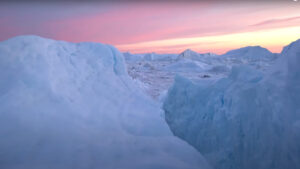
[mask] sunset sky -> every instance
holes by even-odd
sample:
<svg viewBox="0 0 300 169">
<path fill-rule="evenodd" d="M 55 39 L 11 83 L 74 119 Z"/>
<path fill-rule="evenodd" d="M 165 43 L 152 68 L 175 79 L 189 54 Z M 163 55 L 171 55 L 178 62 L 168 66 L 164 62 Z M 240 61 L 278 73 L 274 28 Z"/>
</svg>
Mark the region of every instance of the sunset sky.
<svg viewBox="0 0 300 169">
<path fill-rule="evenodd" d="M 232 49 L 252 45 L 259 45 L 267 48 L 273 52 L 280 52 L 283 46 L 289 44 L 290 42 L 300 38 L 300 3 L 293 0 L 288 0 L 285 2 L 277 3 L 265 2 L 258 2 L 234 3 L 235 1 L 229 3 L 211 2 L 207 1 L 199 3 L 194 2 L 184 3 L 175 2 L 157 3 L 142 2 L 138 3 L 131 2 L 123 3 L 98 3 L 94 2 L 86 3 L 72 2 L 63 4 L 58 2 L 54 3 L 1 3 L 0 8 L 0 41 L 19 35 L 31 34 L 54 39 L 75 42 L 79 42 L 84 41 L 105 43 L 114 45 L 120 50 L 124 52 L 128 51 L 135 53 L 155 52 L 160 53 L 178 53 L 188 48 L 201 53 L 208 52 L 212 52 L 220 54 Z"/>
</svg>

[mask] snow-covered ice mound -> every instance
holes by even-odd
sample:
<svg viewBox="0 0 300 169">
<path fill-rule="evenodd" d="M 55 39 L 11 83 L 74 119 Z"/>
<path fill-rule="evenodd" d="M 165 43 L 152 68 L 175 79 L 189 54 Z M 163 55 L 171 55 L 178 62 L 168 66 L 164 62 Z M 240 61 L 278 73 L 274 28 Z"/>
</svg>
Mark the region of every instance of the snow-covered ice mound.
<svg viewBox="0 0 300 169">
<path fill-rule="evenodd" d="M 212 66 L 212 68 L 207 71 L 209 72 L 218 74 L 216 73 L 225 73 L 230 71 L 230 68 L 226 65 L 214 65 L 216 66 Z"/>
<path fill-rule="evenodd" d="M 197 63 L 196 61 L 186 60 L 180 60 L 180 61 L 173 63 L 165 67 L 164 66 L 164 70 L 174 72 L 202 72 L 206 65 L 202 63 Z"/>
<path fill-rule="evenodd" d="M 276 58 L 275 55 L 265 48 L 263 48 L 259 46 L 249 46 L 238 49 L 232 50 L 224 54 L 219 56 L 225 58 L 238 59 L 242 59 L 250 61 L 265 60 L 271 60 Z"/>
<path fill-rule="evenodd" d="M 176 60 L 177 56 L 177 54 L 158 54 L 153 52 L 153 53 L 136 54 L 128 53 L 130 52 L 126 52 L 122 54 L 124 55 L 126 61 L 128 62 L 132 62 L 149 61 L 169 61 Z"/>
<path fill-rule="evenodd" d="M 285 48 L 276 64 L 268 71 L 263 73 L 248 66 L 241 66 L 233 67 L 231 74 L 226 78 L 221 79 L 214 83 L 202 83 L 196 84 L 182 77 L 177 76 L 173 85 L 170 89 L 164 103 L 165 118 L 174 134 L 185 140 L 196 148 L 206 157 L 213 167 L 220 169 L 300 169 L 300 163 L 300 65 L 300 39 Z"/>
<path fill-rule="evenodd" d="M 208 168 L 201 155 L 193 148 L 177 138 L 173 136 L 161 115 L 159 107 L 141 92 L 137 88 L 127 74 L 122 55 L 112 46 L 95 43 L 70 43 L 45 39 L 34 36 L 21 36 L 0 43 L 0 168 L 9 169 L 102 169 L 129 169 L 180 168 L 184 169 L 191 168 Z"/>
<path fill-rule="evenodd" d="M 141 55 L 135 54 L 131 54 L 130 52 L 127 52 L 123 53 L 123 55 L 126 61 L 129 62 L 137 62 L 143 60 L 143 56 Z"/>
<path fill-rule="evenodd" d="M 152 61 L 171 61 L 176 60 L 177 54 L 160 54 L 154 53 L 152 56 Z"/>
</svg>

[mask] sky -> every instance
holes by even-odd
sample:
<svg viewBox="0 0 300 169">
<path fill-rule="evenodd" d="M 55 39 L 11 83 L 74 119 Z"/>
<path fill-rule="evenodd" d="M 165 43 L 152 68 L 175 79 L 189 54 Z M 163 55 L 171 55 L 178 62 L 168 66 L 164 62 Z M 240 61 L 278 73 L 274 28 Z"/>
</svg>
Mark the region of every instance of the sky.
<svg viewBox="0 0 300 169">
<path fill-rule="evenodd" d="M 115 3 L 103 2 L 99 3 L 95 2 L 81 3 L 77 2 L 63 3 L 36 3 L 32 2 L 20 3 L 8 3 L 2 2 L 0 5 L 0 41 L 21 35 L 36 35 L 48 38 L 73 42 L 97 42 L 114 45 L 123 52 L 142 53 L 152 52 L 161 53 L 179 53 L 188 48 L 201 53 L 211 52 L 221 54 L 229 50 L 247 46 L 254 46 L 259 45 L 268 49 L 273 52 L 280 52 L 284 46 L 295 40 L 300 39 L 300 2 L 293 0 L 286 0 L 286 2 L 253 2 L 239 3 L 235 1 L 228 3 L 222 3 L 219 1 L 190 2 L 186 3 L 178 2 L 173 3 L 169 2 L 160 3 L 140 2 Z"/>
</svg>

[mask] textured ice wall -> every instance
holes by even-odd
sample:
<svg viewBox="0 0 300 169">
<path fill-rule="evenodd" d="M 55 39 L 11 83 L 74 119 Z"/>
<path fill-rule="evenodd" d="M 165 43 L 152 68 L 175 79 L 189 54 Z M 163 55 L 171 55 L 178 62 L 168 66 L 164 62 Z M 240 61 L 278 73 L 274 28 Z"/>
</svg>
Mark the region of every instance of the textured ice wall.
<svg viewBox="0 0 300 169">
<path fill-rule="evenodd" d="M 300 168 L 300 80 L 300 39 L 285 48 L 276 64 L 266 72 L 264 73 L 246 66 L 242 66 L 234 67 L 228 78 L 221 79 L 215 83 L 202 83 L 196 84 L 182 77 L 176 77 L 175 82 L 169 90 L 168 95 L 164 103 L 163 107 L 165 111 L 165 118 L 174 134 L 185 140 L 200 151 L 216 169 L 284 169 L 296 169 Z"/>
<path fill-rule="evenodd" d="M 200 154 L 192 147 L 172 135 L 160 112 L 159 106 L 148 98 L 136 87 L 127 74 L 122 55 L 114 47 L 97 43 L 70 43 L 45 39 L 34 36 L 21 36 L 0 43 L 0 168 L 7 169 L 114 169 L 120 168 L 124 169 L 185 168 L 209 168 Z"/>
</svg>

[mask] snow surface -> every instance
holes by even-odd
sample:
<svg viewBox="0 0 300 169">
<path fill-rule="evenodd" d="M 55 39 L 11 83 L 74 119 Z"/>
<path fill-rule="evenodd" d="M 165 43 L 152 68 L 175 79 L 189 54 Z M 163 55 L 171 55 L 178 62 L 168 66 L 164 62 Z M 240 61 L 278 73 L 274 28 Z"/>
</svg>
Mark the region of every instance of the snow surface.
<svg viewBox="0 0 300 169">
<path fill-rule="evenodd" d="M 164 102 L 165 117 L 173 133 L 179 137 L 185 140 L 199 150 L 214 168 L 223 169 L 300 169 L 300 163 L 300 65 L 300 39 L 286 47 L 284 49 L 275 63 L 266 70 L 260 69 L 256 69 L 249 64 L 234 66 L 233 67 L 229 76 L 216 81 L 206 80 L 196 82 L 180 76 L 176 76 L 174 84 L 169 90 Z M 252 59 L 250 55 L 257 56 L 262 56 L 273 57 L 271 53 L 259 47 L 255 47 L 250 53 L 248 48 L 242 49 L 246 53 L 244 58 Z M 228 55 L 238 51 L 226 53 Z M 238 52 L 240 54 L 244 52 Z"/>
<path fill-rule="evenodd" d="M 126 60 L 129 75 L 138 82 L 139 86 L 143 86 L 144 91 L 155 99 L 163 98 L 165 91 L 172 85 L 174 77 L 178 75 L 182 76 L 194 81 L 201 81 L 204 79 L 210 81 L 219 79 L 228 76 L 233 66 L 243 65 L 247 65 L 260 70 L 266 71 L 270 65 L 273 65 L 278 55 L 272 53 L 266 49 L 258 46 L 250 46 L 230 51 L 223 55 L 218 55 L 211 53 L 198 53 L 189 49 L 188 49 L 177 55 L 171 54 L 158 54 L 154 53 L 142 54 L 136 54 L 124 53 Z"/>
<path fill-rule="evenodd" d="M 174 60 L 176 59 L 178 55 L 176 54 L 158 54 L 153 52 L 151 53 L 137 54 L 133 54 L 129 52 L 127 52 L 123 53 L 124 56 L 126 61 L 129 62 L 146 61 L 167 61 Z"/>
<path fill-rule="evenodd" d="M 179 168 L 183 169 L 202 168 L 210 168 L 201 155 L 194 148 L 178 138 L 173 136 L 163 118 L 163 113 L 158 104 L 143 93 L 132 79 L 128 76 L 122 54 L 112 46 L 95 43 L 70 43 L 45 39 L 35 36 L 21 36 L 0 43 L 0 162 L 0 168 L 7 169 L 105 169 L 158 169 Z"/>
<path fill-rule="evenodd" d="M 165 67 L 165 68 L 167 71 L 180 72 L 202 72 L 204 68 L 207 65 L 202 66 L 201 63 L 195 62 L 196 61 L 186 60 L 181 60 L 175 63 Z"/>
</svg>

